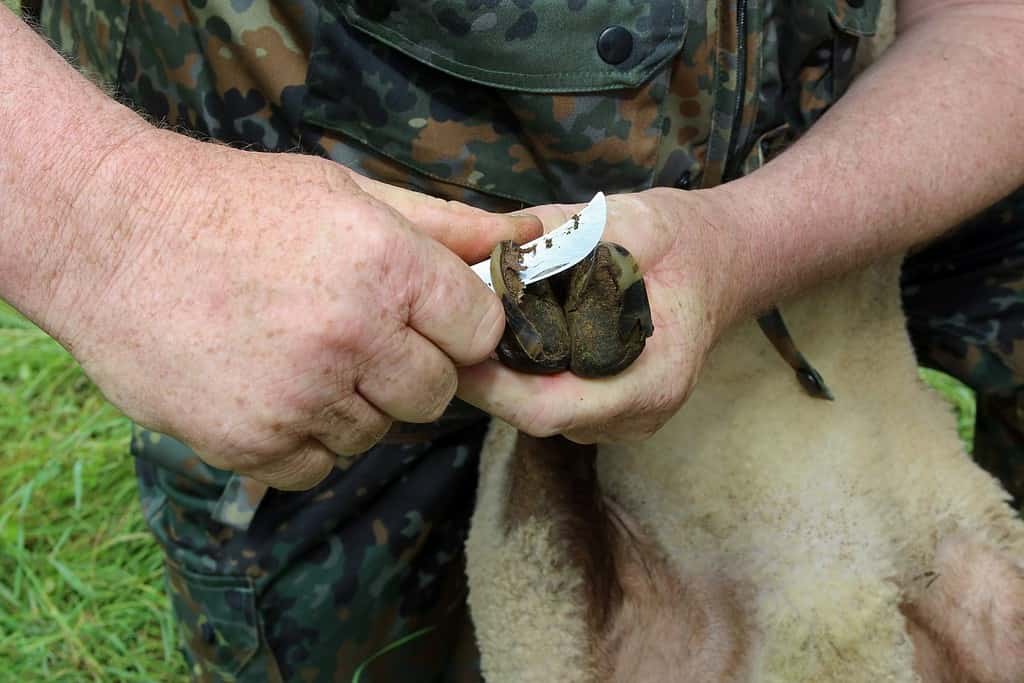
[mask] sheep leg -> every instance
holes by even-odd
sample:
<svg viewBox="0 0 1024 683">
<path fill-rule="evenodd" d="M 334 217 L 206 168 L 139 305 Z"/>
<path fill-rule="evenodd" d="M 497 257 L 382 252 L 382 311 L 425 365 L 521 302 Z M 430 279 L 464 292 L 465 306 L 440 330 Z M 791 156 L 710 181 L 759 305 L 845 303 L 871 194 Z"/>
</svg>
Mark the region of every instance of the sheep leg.
<svg viewBox="0 0 1024 683">
<path fill-rule="evenodd" d="M 588 450 L 562 441 L 562 448 L 518 434 L 506 424 L 495 421 L 482 451 L 478 498 L 467 546 L 467 566 L 470 588 L 469 601 L 481 650 L 483 671 L 489 683 L 526 683 L 556 680 L 567 683 L 596 683 L 602 680 L 592 641 L 593 624 L 605 620 L 601 610 L 614 602 L 617 589 L 607 547 L 607 531 Z M 595 519 L 592 529 L 585 521 Z"/>
<path fill-rule="evenodd" d="M 903 609 L 915 648 L 915 666 L 924 683 L 1019 683 L 1024 680 L 1024 567 L 1012 561 L 1006 552 L 964 533 L 944 538 L 938 546 L 934 569 L 919 577 L 913 601 L 904 604 Z"/>
<path fill-rule="evenodd" d="M 545 644 L 571 635 L 571 645 L 552 650 L 549 656 L 570 658 L 571 680 L 583 683 L 641 683 L 669 681 L 729 682 L 739 680 L 746 669 L 746 624 L 733 591 L 722 580 L 693 577 L 683 581 L 653 542 L 625 512 L 602 494 L 595 468 L 596 449 L 559 439 L 536 439 L 519 434 L 512 454 L 499 462 L 483 462 L 480 496 L 493 497 L 497 488 L 504 500 L 498 508 L 482 499 L 471 540 L 471 550 L 484 545 L 483 533 L 500 534 L 504 541 L 488 544 L 502 559 L 490 573 L 470 557 L 471 606 L 478 603 L 474 615 L 504 614 L 504 632 L 500 635 L 485 622 L 480 639 L 486 675 L 491 682 L 534 680 L 566 666 L 567 661 L 543 661 L 545 649 L 515 644 L 520 631 L 533 640 L 543 631 Z M 521 628 L 509 620 L 526 604 L 539 606 Z"/>
</svg>

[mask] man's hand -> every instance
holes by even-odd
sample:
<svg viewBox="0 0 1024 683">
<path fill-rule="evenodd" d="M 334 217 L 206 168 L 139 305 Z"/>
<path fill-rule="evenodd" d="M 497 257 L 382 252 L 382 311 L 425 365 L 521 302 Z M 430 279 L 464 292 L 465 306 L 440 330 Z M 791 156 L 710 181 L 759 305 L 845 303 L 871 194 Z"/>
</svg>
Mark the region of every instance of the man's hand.
<svg viewBox="0 0 1024 683">
<path fill-rule="evenodd" d="M 456 366 L 482 361 L 494 348 L 505 325 L 500 303 L 460 259 L 484 258 L 493 243 L 502 238 L 530 239 L 541 231 L 537 219 L 500 216 L 393 188 L 356 176 L 333 163 L 310 157 L 242 152 L 154 130 L 133 139 L 132 148 L 111 156 L 83 192 L 99 192 L 117 181 L 107 173 L 138 173 L 130 185 L 151 187 L 151 197 L 133 196 L 110 214 L 118 240 L 93 272 L 56 283 L 50 308 L 62 311 L 55 332 L 109 399 L 143 425 L 185 440 L 210 464 L 250 475 L 282 489 L 311 487 L 329 472 L 339 454 L 357 454 L 377 443 L 393 421 L 427 422 L 436 419 L 451 400 L 457 384 Z M 92 240 L 82 246 L 87 254 L 101 252 Z"/>
<path fill-rule="evenodd" d="M 609 217 L 604 239 L 624 245 L 634 256 L 642 268 L 656 330 L 636 362 L 619 375 L 602 379 L 581 379 L 567 372 L 554 375 L 526 375 L 511 370 L 492 360 L 459 370 L 459 397 L 535 436 L 561 434 L 582 443 L 646 438 L 659 428 L 677 411 L 694 386 L 704 359 L 720 332 L 735 317 L 734 280 L 730 275 L 732 240 L 720 233 L 706 217 L 710 215 L 699 194 L 667 189 L 657 189 L 635 194 L 608 197 Z M 547 206 L 530 209 L 551 230 L 581 208 L 576 206 Z"/>
<path fill-rule="evenodd" d="M 480 362 L 493 350 L 505 325 L 500 303 L 461 260 L 483 259 L 499 239 L 529 240 L 541 232 L 537 218 L 500 216 L 375 183 L 319 158 L 244 152 L 155 129 L 82 78 L 5 7 L 0 9 L 0 294 L 67 347 L 110 400 L 143 425 L 182 439 L 213 465 L 249 474 L 279 488 L 309 488 L 327 474 L 339 454 L 359 453 L 377 442 L 393 420 L 421 422 L 436 419 L 455 392 L 457 365 Z"/>
<path fill-rule="evenodd" d="M 656 332 L 635 364 L 617 377 L 586 382 L 570 376 L 526 377 L 489 363 L 461 371 L 459 395 L 534 435 L 564 434 L 579 441 L 642 437 L 656 430 L 682 403 L 712 342 L 732 320 L 759 312 L 814 284 L 933 239 L 1024 183 L 1024 126 L 1018 112 L 1024 110 L 1024 91 L 1017 77 L 1024 48 L 1024 2 L 906 0 L 899 5 L 900 38 L 800 140 L 760 170 L 730 183 L 692 193 L 658 190 L 610 199 L 609 238 L 633 252 L 644 269 Z M 959 131 L 978 131 L 967 145 L 948 144 Z"/>
</svg>

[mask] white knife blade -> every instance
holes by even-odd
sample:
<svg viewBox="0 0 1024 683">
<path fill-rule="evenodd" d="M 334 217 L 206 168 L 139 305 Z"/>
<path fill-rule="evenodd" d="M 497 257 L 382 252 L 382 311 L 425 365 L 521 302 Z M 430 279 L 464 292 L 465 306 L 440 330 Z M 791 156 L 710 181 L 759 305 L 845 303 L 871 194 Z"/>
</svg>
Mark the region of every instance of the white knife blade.
<svg viewBox="0 0 1024 683">
<path fill-rule="evenodd" d="M 607 219 L 606 199 L 602 192 L 598 192 L 582 210 L 561 226 L 543 236 L 521 246 L 523 270 L 518 273 L 522 281 L 526 285 L 557 274 L 573 266 L 589 254 L 601 240 Z M 490 259 L 487 259 L 470 267 L 490 289 L 494 290 L 491 274 Z"/>
</svg>

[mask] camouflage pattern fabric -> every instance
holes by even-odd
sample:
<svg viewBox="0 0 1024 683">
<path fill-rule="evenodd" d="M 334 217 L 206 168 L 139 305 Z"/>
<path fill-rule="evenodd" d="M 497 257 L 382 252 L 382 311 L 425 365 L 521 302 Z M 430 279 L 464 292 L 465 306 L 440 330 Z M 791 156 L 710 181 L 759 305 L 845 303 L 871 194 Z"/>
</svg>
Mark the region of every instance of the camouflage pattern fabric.
<svg viewBox="0 0 1024 683">
<path fill-rule="evenodd" d="M 100 77 L 153 119 L 192 134 L 259 149 L 319 154 L 380 180 L 497 211 L 538 203 L 586 201 L 595 191 L 628 192 L 655 186 L 709 187 L 754 168 L 771 155 L 774 144 L 799 135 L 842 93 L 850 78 L 857 36 L 873 32 L 879 0 L 741 0 L 731 3 L 697 0 L 603 3 L 593 1 L 469 0 L 464 3 L 412 0 L 43 0 L 41 28 L 73 61 Z M 465 616 L 461 546 L 472 505 L 483 417 L 462 405 L 431 432 L 400 426 L 392 440 L 349 462 L 309 493 L 281 493 L 205 465 L 181 443 L 140 430 L 133 441 L 146 520 L 166 550 L 168 586 L 194 676 L 205 681 L 439 681 L 478 681 L 471 631 Z M 954 309 L 946 292 L 933 302 L 932 278 L 908 276 L 908 309 L 922 355 L 954 366 L 963 359 L 963 376 L 982 390 L 978 455 L 997 471 L 1021 453 L 1013 349 L 1017 326 L 984 319 L 984 315 L 1011 316 L 1024 262 L 998 260 L 999 276 L 963 271 L 964 280 L 992 295 Z M 941 253 L 920 274 L 943 273 Z M 934 330 L 947 331 L 943 344 L 930 344 Z"/>
<path fill-rule="evenodd" d="M 137 429 L 133 442 L 146 522 L 165 549 L 168 588 L 183 635 L 184 652 L 196 681 L 286 682 L 352 681 L 361 666 L 361 681 L 461 683 L 481 680 L 465 605 L 466 589 L 462 549 L 474 500 L 478 451 L 485 424 L 477 425 L 429 443 L 377 446 L 344 471 L 338 470 L 314 490 L 297 494 L 269 490 L 246 531 L 216 522 L 213 512 L 233 476 L 199 462 L 187 447 L 170 438 Z M 374 656 L 409 635 L 416 636 L 384 656 Z"/>
<path fill-rule="evenodd" d="M 634 47 L 624 62 L 612 66 L 595 58 L 597 38 L 610 23 L 605 3 L 567 0 L 566 8 L 579 43 L 566 41 L 565 24 L 525 31 L 552 11 L 531 0 L 475 0 L 464 5 L 401 0 L 351 2 L 219 0 L 46 0 L 42 18 L 44 30 L 79 63 L 102 75 L 154 118 L 204 136 L 270 150 L 299 150 L 322 154 L 379 179 L 495 209 L 558 201 L 585 201 L 596 191 L 625 192 L 657 185 L 712 186 L 726 177 L 725 160 L 741 161 L 756 134 L 788 121 L 802 131 L 840 91 L 831 74 L 850 71 L 853 37 L 870 32 L 878 14 L 879 0 L 864 0 L 857 9 L 843 0 L 792 3 L 671 1 L 616 3 L 623 40 Z M 429 18 L 434 31 L 459 44 L 443 58 L 457 61 L 470 81 L 441 70 L 408 45 L 424 41 L 409 17 Z M 488 62 L 497 50 L 503 64 L 520 66 L 542 54 L 549 73 L 537 75 L 528 88 L 512 88 L 501 74 L 489 78 L 468 68 L 472 59 Z"/>
<path fill-rule="evenodd" d="M 958 378 L 977 392 L 977 410 L 973 458 L 1003 482 L 1019 510 L 1024 503 L 1024 188 L 964 224 L 957 232 L 909 257 L 905 264 L 903 275 L 904 304 L 908 317 L 908 327 L 920 362 Z"/>
</svg>

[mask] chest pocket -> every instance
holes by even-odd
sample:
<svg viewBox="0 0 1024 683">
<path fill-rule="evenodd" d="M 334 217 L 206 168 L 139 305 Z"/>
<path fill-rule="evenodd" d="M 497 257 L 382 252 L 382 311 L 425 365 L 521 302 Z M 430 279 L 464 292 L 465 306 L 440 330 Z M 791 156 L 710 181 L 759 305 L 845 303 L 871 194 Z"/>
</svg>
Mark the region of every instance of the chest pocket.
<svg viewBox="0 0 1024 683">
<path fill-rule="evenodd" d="M 685 26 L 682 2 L 590 2 L 586 0 L 540 1 L 527 0 L 462 2 L 409 0 L 350 0 L 341 4 L 343 18 L 360 30 L 414 58 L 460 78 L 491 86 L 537 92 L 594 91 L 637 86 L 649 77 L 655 69 L 681 48 Z"/>
<path fill-rule="evenodd" d="M 669 63 L 682 47 L 686 32 L 687 0 L 634 1 L 613 3 L 582 0 L 472 0 L 465 2 L 409 0 L 328 0 L 322 7 L 318 33 L 311 56 L 304 121 L 363 144 L 420 174 L 530 204 L 588 199 L 593 190 L 628 191 L 649 187 L 655 168 Z"/>
</svg>

